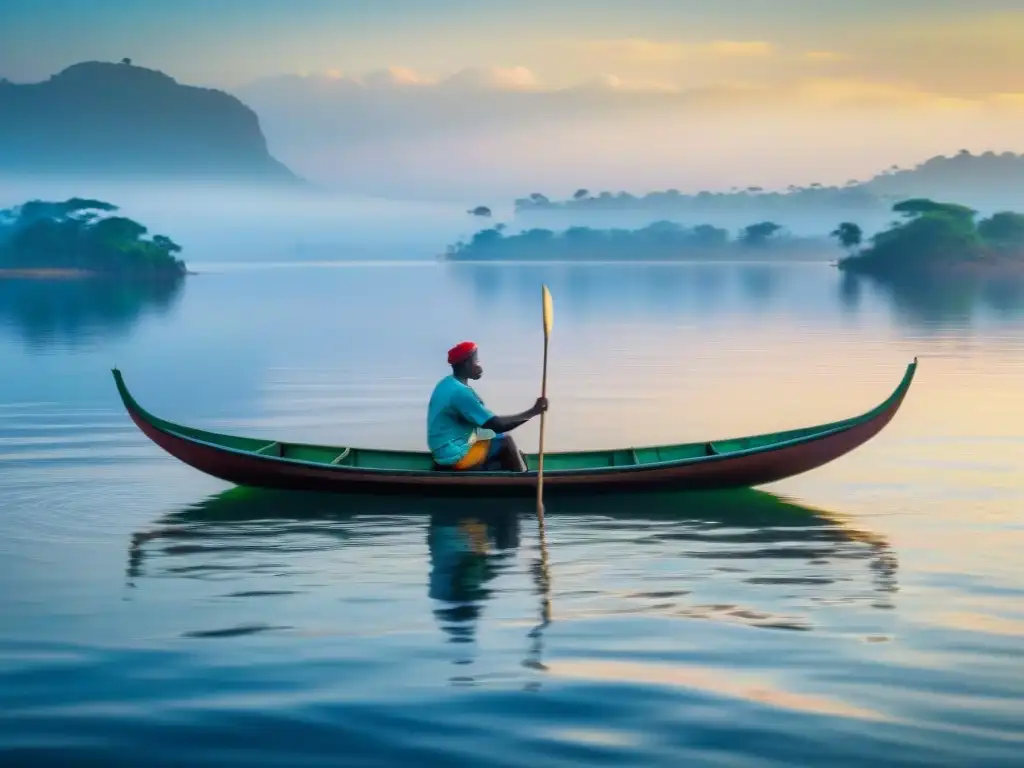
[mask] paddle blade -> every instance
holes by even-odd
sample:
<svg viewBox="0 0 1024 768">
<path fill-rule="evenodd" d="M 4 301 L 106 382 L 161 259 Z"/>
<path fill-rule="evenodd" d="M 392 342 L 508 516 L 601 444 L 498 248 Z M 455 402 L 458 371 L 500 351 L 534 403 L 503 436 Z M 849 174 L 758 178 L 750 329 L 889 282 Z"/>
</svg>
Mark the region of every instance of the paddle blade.
<svg viewBox="0 0 1024 768">
<path fill-rule="evenodd" d="M 546 285 L 542 285 L 543 317 L 543 322 L 544 332 L 547 337 L 551 334 L 553 326 L 553 304 L 551 295 Z"/>
</svg>

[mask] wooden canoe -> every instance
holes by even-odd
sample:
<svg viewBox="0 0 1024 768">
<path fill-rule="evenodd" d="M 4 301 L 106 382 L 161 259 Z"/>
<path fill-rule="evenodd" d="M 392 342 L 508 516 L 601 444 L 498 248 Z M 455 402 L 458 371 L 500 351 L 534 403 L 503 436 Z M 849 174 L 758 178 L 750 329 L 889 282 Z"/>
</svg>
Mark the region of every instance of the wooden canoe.
<svg viewBox="0 0 1024 768">
<path fill-rule="evenodd" d="M 179 425 L 151 415 L 138 404 L 128 390 L 118 368 L 112 371 L 122 401 L 133 421 L 147 437 L 177 459 L 205 473 L 237 485 L 277 489 L 416 496 L 527 496 L 536 493 L 537 455 L 526 455 L 529 471 L 522 473 L 502 471 L 451 472 L 435 470 L 429 452 L 390 451 L 343 446 L 327 446 L 226 435 Z M 911 385 L 918 365 L 916 357 L 891 395 L 872 410 L 855 417 L 818 426 L 747 437 L 684 444 L 612 450 L 545 453 L 544 490 L 552 495 L 648 491 L 712 490 L 752 487 L 781 480 L 819 467 L 859 447 L 881 431 L 895 415 Z"/>
</svg>

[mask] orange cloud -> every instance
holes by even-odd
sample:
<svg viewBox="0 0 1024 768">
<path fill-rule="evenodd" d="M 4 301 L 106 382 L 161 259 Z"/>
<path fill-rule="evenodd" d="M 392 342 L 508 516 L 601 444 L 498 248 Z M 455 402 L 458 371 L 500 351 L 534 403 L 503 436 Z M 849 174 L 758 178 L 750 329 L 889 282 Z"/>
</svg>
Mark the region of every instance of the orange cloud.
<svg viewBox="0 0 1024 768">
<path fill-rule="evenodd" d="M 581 84 L 574 88 L 585 90 L 602 90 L 622 92 L 647 93 L 677 93 L 681 91 L 680 85 L 668 81 L 630 78 L 624 78 L 611 74 L 605 74 Z"/>
<path fill-rule="evenodd" d="M 813 50 L 804 52 L 803 58 L 814 61 L 838 61 L 845 58 L 843 55 L 836 52 L 825 50 Z"/>
<path fill-rule="evenodd" d="M 923 91 L 910 84 L 905 84 L 849 78 L 812 78 L 798 82 L 793 90 L 798 99 L 820 105 L 868 105 L 901 106 L 928 104 L 939 106 L 966 106 L 971 102 L 964 100 L 947 98 L 940 95 Z"/>
<path fill-rule="evenodd" d="M 774 45 L 764 41 L 717 40 L 704 43 L 696 43 L 681 41 L 662 41 L 640 38 L 624 38 L 620 39 L 586 40 L 573 42 L 574 46 L 586 52 L 608 58 L 635 63 L 669 63 L 678 62 L 694 57 L 705 56 L 730 57 L 762 57 L 772 55 L 775 51 Z"/>
<path fill-rule="evenodd" d="M 775 47 L 770 43 L 762 41 L 742 41 L 721 40 L 713 42 L 706 46 L 706 50 L 716 55 L 727 57 L 761 57 L 770 56 L 775 53 Z"/>
<path fill-rule="evenodd" d="M 427 74 L 407 67 L 393 66 L 385 69 L 360 75 L 346 74 L 331 69 L 318 76 L 303 75 L 309 82 L 361 89 L 393 89 L 397 91 L 438 87 L 494 92 L 541 92 L 585 91 L 613 106 L 616 98 L 632 97 L 654 103 L 659 102 L 712 109 L 753 107 L 769 110 L 794 106 L 825 110 L 852 107 L 856 108 L 949 110 L 996 109 L 1006 113 L 1024 112 L 1024 90 L 960 93 L 924 87 L 913 79 L 894 80 L 838 73 L 829 77 L 810 77 L 798 70 L 783 72 L 770 79 L 720 78 L 705 84 L 695 84 L 656 73 L 606 73 L 567 84 L 546 82 L 526 66 L 469 68 L 445 75 Z"/>
<path fill-rule="evenodd" d="M 387 69 L 366 74 L 359 80 L 364 84 L 370 87 L 404 86 L 433 84 L 435 79 L 410 68 L 401 66 L 392 66 Z"/>
<path fill-rule="evenodd" d="M 586 52 L 609 58 L 636 62 L 657 63 L 678 62 L 685 58 L 687 51 L 687 47 L 679 42 L 666 42 L 635 38 L 621 39 L 589 40 L 575 44 Z"/>
<path fill-rule="evenodd" d="M 971 14 L 958 18 L 916 19 L 901 23 L 865 25 L 851 32 L 848 44 L 853 55 L 844 67 L 849 75 L 867 79 L 891 80 L 900 78 L 910 80 L 931 91 L 952 95 L 978 97 L 987 93 L 1024 91 L 1024 11 L 990 14 Z"/>
<path fill-rule="evenodd" d="M 464 86 L 496 90 L 529 91 L 540 89 L 541 85 L 536 76 L 531 70 L 524 66 L 500 67 L 492 67 L 464 69 L 445 79 L 444 83 L 457 86 Z"/>
</svg>

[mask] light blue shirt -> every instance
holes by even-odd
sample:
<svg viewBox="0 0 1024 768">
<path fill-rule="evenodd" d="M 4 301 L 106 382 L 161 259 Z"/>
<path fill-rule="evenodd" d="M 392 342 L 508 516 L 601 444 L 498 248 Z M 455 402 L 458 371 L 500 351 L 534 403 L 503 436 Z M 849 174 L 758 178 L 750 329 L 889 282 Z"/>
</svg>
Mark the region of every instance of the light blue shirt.
<svg viewBox="0 0 1024 768">
<path fill-rule="evenodd" d="M 469 386 L 450 375 L 437 382 L 428 404 L 427 431 L 427 443 L 436 463 L 443 465 L 451 465 L 462 459 L 476 440 L 490 435 L 490 431 L 479 429 L 495 415 L 485 406 L 477 393 Z"/>
</svg>

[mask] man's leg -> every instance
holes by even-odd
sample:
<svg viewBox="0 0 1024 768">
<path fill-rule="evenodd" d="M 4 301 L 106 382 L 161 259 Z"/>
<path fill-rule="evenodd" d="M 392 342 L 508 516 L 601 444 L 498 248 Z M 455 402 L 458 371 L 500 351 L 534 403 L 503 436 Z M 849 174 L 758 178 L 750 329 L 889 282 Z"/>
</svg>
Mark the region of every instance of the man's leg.
<svg viewBox="0 0 1024 768">
<path fill-rule="evenodd" d="M 523 457 L 511 435 L 505 433 L 500 436 L 500 445 L 498 452 L 504 468 L 509 471 L 518 472 L 526 472 L 528 468 Z"/>
</svg>

